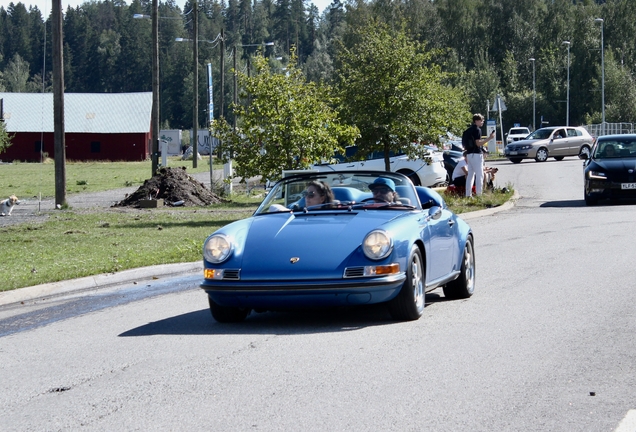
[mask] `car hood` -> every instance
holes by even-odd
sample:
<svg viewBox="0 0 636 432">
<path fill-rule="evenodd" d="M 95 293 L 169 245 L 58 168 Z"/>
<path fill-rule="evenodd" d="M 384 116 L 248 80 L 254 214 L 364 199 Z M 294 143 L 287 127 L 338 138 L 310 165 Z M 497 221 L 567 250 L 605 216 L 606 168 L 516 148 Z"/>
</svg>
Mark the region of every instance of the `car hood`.
<svg viewBox="0 0 636 432">
<path fill-rule="evenodd" d="M 345 268 L 353 255 L 363 256 L 359 248 L 367 233 L 376 228 L 384 226 L 390 221 L 408 213 L 387 210 L 371 211 L 292 213 L 284 213 L 254 217 L 242 245 L 238 247 L 231 263 L 227 262 L 227 267 L 237 267 L 241 269 L 241 280 L 256 280 L 271 279 L 284 280 L 341 278 Z"/>
<path fill-rule="evenodd" d="M 597 159 L 593 160 L 588 169 L 600 170 L 612 172 L 621 172 L 628 173 L 628 170 L 633 170 L 632 175 L 636 169 L 636 158 L 623 158 L 619 159 Z"/>
<path fill-rule="evenodd" d="M 526 139 L 522 140 L 519 140 L 509 144 L 510 145 L 514 146 L 530 144 L 533 145 L 546 144 L 550 142 L 550 139 Z"/>
</svg>

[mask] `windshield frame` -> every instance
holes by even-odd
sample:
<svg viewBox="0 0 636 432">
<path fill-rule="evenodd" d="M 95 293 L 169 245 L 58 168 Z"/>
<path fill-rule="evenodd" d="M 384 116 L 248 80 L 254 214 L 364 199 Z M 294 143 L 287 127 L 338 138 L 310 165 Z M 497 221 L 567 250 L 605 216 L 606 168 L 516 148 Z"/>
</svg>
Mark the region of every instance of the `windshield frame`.
<svg viewBox="0 0 636 432">
<path fill-rule="evenodd" d="M 274 213 L 303 212 L 347 211 L 363 209 L 368 210 L 392 210 L 409 211 L 422 209 L 416 190 L 411 181 L 405 176 L 401 174 L 381 171 L 349 171 L 317 172 L 309 171 L 305 174 L 295 174 L 282 179 L 275 184 L 254 213 L 255 216 Z M 309 181 L 320 181 L 329 185 L 334 195 L 335 200 L 330 203 L 310 206 L 306 206 L 303 194 Z M 399 202 L 388 203 L 384 201 L 372 200 L 373 195 L 368 185 L 379 177 L 391 180 L 395 184 L 395 188 L 399 195 Z M 362 203 L 363 199 L 368 201 Z"/>
</svg>

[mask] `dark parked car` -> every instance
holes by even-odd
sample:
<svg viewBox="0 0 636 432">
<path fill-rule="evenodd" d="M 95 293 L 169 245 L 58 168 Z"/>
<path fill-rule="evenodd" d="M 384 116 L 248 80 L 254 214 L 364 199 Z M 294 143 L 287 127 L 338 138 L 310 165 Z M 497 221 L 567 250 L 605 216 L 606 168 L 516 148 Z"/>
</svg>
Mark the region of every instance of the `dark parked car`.
<svg viewBox="0 0 636 432">
<path fill-rule="evenodd" d="M 585 160 L 584 165 L 584 198 L 587 205 L 596 205 L 600 199 L 621 199 L 636 200 L 636 134 L 614 135 L 601 136 L 597 140 L 590 156 L 581 153 L 580 158 Z"/>
</svg>

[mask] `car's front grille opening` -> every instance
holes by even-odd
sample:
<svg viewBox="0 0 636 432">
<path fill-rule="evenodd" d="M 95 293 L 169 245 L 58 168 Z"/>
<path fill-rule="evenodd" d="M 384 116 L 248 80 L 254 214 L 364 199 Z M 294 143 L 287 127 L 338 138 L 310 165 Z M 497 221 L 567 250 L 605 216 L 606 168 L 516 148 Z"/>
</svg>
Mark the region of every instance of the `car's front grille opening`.
<svg viewBox="0 0 636 432">
<path fill-rule="evenodd" d="M 240 278 L 240 269 L 226 269 L 224 270 L 223 279 L 226 280 L 239 280 Z"/>
<path fill-rule="evenodd" d="M 344 277 L 347 278 L 360 277 L 364 276 L 364 266 L 360 266 L 362 267 L 350 267 L 345 269 Z"/>
</svg>

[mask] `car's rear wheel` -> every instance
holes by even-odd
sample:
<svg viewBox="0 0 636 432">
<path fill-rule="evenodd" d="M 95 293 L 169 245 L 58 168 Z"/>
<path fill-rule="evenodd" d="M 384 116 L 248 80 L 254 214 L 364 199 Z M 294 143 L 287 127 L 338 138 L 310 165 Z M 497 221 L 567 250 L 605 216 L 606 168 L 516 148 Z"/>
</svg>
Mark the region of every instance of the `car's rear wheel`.
<svg viewBox="0 0 636 432">
<path fill-rule="evenodd" d="M 509 159 L 512 163 L 517 164 L 521 163 L 522 159 L 523 158 L 509 158 Z"/>
<path fill-rule="evenodd" d="M 473 243 L 473 239 L 469 236 L 466 242 L 464 249 L 459 277 L 455 280 L 447 284 L 443 289 L 445 297 L 453 299 L 462 299 L 471 297 L 473 295 L 475 286 L 475 261 Z"/>
<path fill-rule="evenodd" d="M 407 268 L 407 278 L 397 296 L 388 303 L 389 309 L 392 316 L 395 320 L 401 320 L 405 321 L 416 320 L 422 316 L 425 306 L 424 275 L 424 267 L 421 253 L 417 245 L 412 245 Z"/>
<path fill-rule="evenodd" d="M 554 160 L 560 161 L 564 159 L 564 157 L 562 156 L 558 156 L 553 158 L 556 159 Z"/>
<path fill-rule="evenodd" d="M 421 186 L 421 183 L 418 175 L 414 172 L 410 170 L 398 170 L 397 172 L 402 174 L 406 176 L 410 179 L 414 186 Z"/>
<path fill-rule="evenodd" d="M 216 321 L 222 323 L 228 323 L 239 322 L 244 321 L 251 311 L 252 310 L 248 308 L 228 307 L 222 306 L 213 301 L 210 297 L 208 297 L 211 314 Z"/>
<path fill-rule="evenodd" d="M 548 158 L 548 152 L 546 148 L 541 148 L 539 149 L 538 149 L 536 154 L 535 159 L 537 162 L 545 162 Z"/>
</svg>

